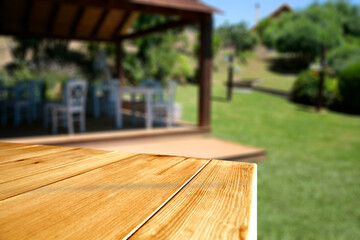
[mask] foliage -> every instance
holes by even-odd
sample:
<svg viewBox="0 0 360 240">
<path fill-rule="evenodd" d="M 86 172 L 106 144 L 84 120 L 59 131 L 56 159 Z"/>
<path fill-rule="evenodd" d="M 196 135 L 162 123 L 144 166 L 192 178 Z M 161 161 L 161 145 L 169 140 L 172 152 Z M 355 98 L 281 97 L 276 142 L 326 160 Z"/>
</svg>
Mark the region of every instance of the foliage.
<svg viewBox="0 0 360 240">
<path fill-rule="evenodd" d="M 339 47 L 332 50 L 328 53 L 327 60 L 329 66 L 336 75 L 340 74 L 344 69 L 351 65 L 356 63 L 356 62 L 360 61 L 360 44 L 359 46 L 353 45 L 344 45 Z"/>
<path fill-rule="evenodd" d="M 212 55 L 215 56 L 216 56 L 221 48 L 222 42 L 222 40 L 220 36 L 216 34 L 213 34 L 212 39 Z M 198 40 L 194 45 L 193 51 L 195 55 L 195 56 L 199 56 L 200 47 L 199 42 Z M 197 38 L 199 38 L 199 34 L 198 33 Z"/>
<path fill-rule="evenodd" d="M 3 84 L 8 86 L 9 85 L 14 85 L 15 82 L 13 78 L 11 78 L 7 72 L 3 70 L 1 70 L 0 73 L 0 82 Z"/>
<path fill-rule="evenodd" d="M 194 73 L 191 70 L 191 63 L 189 63 L 189 59 L 190 55 L 187 50 L 188 41 L 186 36 L 179 30 L 172 30 L 162 33 L 154 34 L 137 39 L 131 42 L 137 47 L 137 52 L 130 57 L 126 57 L 125 60 L 124 67 L 126 76 L 132 84 L 137 84 L 146 77 L 155 79 L 164 84 L 172 78 L 176 78 L 182 81 L 190 77 L 189 75 Z M 173 21 L 173 17 L 169 17 L 153 15 L 142 14 L 134 25 L 134 31 L 140 31 L 169 21 Z"/>
<path fill-rule="evenodd" d="M 127 54 L 124 59 L 123 63 L 123 67 L 125 72 L 126 77 L 130 83 L 134 85 L 138 85 L 140 82 L 140 81 L 144 79 L 146 75 L 145 72 L 145 70 L 140 59 L 134 54 Z"/>
<path fill-rule="evenodd" d="M 258 22 L 258 23 L 255 28 L 255 30 L 257 34 L 258 35 L 260 40 L 263 42 L 264 40 L 264 35 L 268 27 L 271 26 L 272 20 L 272 18 L 265 18 Z"/>
<path fill-rule="evenodd" d="M 339 88 L 340 96 L 341 94 L 342 106 L 343 110 L 347 111 L 347 112 L 360 114 L 360 61 L 355 64 L 350 66 L 343 71 L 340 75 Z"/>
<path fill-rule="evenodd" d="M 14 38 L 14 39 L 17 44 L 15 48 L 13 50 L 15 57 L 21 60 L 25 60 L 27 55 L 29 51 L 33 51 L 33 58 L 35 58 L 39 56 L 40 47 L 44 40 L 35 38 Z"/>
<path fill-rule="evenodd" d="M 353 36 L 360 37 L 360 6 L 358 5 L 351 5 L 350 1 L 346 0 L 339 0 L 335 1 L 329 1 L 324 4 L 324 8 L 328 9 L 333 12 L 333 15 L 341 25 L 343 30 L 344 35 L 349 36 Z"/>
<path fill-rule="evenodd" d="M 137 55 L 144 64 L 149 57 L 148 54 L 148 50 L 155 46 L 156 46 L 162 42 L 166 37 L 162 34 L 158 33 L 159 34 L 153 34 L 140 38 L 136 39 L 134 42 L 138 49 Z M 134 25 L 134 31 L 139 31 L 150 28 L 155 26 L 172 20 L 172 18 L 170 17 L 160 15 L 156 15 L 142 14 L 137 20 Z M 172 30 L 167 33 L 175 33 L 179 31 L 176 31 Z"/>
<path fill-rule="evenodd" d="M 360 32 L 360 8 L 355 5 L 351 5 L 350 1 L 340 0 L 335 1 L 329 1 L 323 4 L 315 3 L 303 10 L 291 13 L 284 14 L 279 18 L 274 20 L 266 30 L 264 36 L 264 42 L 268 47 L 272 47 L 280 52 L 293 53 L 304 59 L 309 63 L 313 61 L 316 57 L 320 55 L 322 47 L 331 49 L 345 43 L 346 41 L 359 42 Z"/>
<path fill-rule="evenodd" d="M 90 59 L 92 59 L 94 58 L 96 54 L 98 49 L 100 48 L 104 49 L 105 52 L 107 56 L 112 58 L 115 57 L 116 53 L 115 46 L 113 43 L 107 43 L 101 42 L 103 43 L 97 42 L 91 42 L 87 44 L 86 49 Z"/>
<path fill-rule="evenodd" d="M 264 35 L 265 40 L 264 41 L 266 45 L 274 48 L 283 53 L 294 53 L 309 63 L 313 61 L 316 57 L 320 55 L 322 47 L 331 48 L 339 45 L 343 41 L 342 30 L 336 19 L 333 12 L 320 6 L 314 5 L 303 11 L 283 14 L 279 19 L 274 20 L 272 25 L 268 27 Z"/>
<path fill-rule="evenodd" d="M 178 53 L 174 47 L 175 40 L 175 36 L 172 34 L 165 34 L 163 40 L 160 44 L 149 49 L 148 54 L 149 77 L 160 80 L 163 84 L 170 77 L 178 55 Z"/>
<path fill-rule="evenodd" d="M 195 73 L 194 74 L 194 69 L 192 65 L 191 59 L 188 55 L 184 54 L 180 53 L 182 54 L 177 54 L 175 61 L 175 63 L 171 73 L 172 77 L 173 78 L 183 83 L 188 82 L 186 81 L 191 81 L 189 78 L 193 77 Z"/>
<path fill-rule="evenodd" d="M 301 73 L 298 77 L 293 86 L 291 93 L 291 97 L 292 101 L 303 104 L 311 105 L 315 105 L 317 101 L 318 91 L 319 75 L 317 72 L 309 71 L 308 70 Z M 338 83 L 336 79 L 325 78 L 324 88 L 323 101 L 325 106 L 330 107 L 337 103 L 338 99 Z"/>
<path fill-rule="evenodd" d="M 252 50 L 255 46 L 257 42 L 257 39 L 255 35 L 248 30 L 247 25 L 243 22 L 239 22 L 241 23 L 230 25 L 232 24 L 226 23 L 216 29 L 216 33 L 215 34 L 221 39 L 223 47 L 231 49 L 234 53 L 234 54 L 238 54 L 239 52 L 243 52 L 248 50 Z"/>
</svg>

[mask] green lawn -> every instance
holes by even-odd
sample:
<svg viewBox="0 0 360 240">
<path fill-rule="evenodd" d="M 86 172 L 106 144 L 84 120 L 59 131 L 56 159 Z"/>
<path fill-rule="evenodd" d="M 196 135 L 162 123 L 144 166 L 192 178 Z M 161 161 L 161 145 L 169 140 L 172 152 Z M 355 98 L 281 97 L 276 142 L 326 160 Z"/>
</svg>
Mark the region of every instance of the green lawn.
<svg viewBox="0 0 360 240">
<path fill-rule="evenodd" d="M 213 89 L 212 114 L 213 135 L 226 140 L 259 147 L 267 150 L 268 156 L 266 160 L 258 165 L 258 233 L 259 239 L 360 239 L 360 206 L 360 117 L 350 116 L 327 111 L 320 114 L 315 113 L 312 109 L 293 104 L 282 98 L 261 93 L 255 92 L 248 94 L 235 93 L 232 102 L 223 101 L 225 94 L 225 88 L 220 84 L 216 84 Z M 185 121 L 196 122 L 197 88 L 194 86 L 180 86 L 177 95 L 177 101 L 183 104 L 184 112 L 183 116 Z"/>
<path fill-rule="evenodd" d="M 237 81 L 243 79 L 260 79 L 264 81 L 258 86 L 260 86 L 273 89 L 286 91 L 290 91 L 293 84 L 296 78 L 296 74 L 275 72 L 270 70 L 271 65 L 269 61 L 264 59 L 269 59 L 269 56 L 275 57 L 278 55 L 274 54 L 270 55 L 266 58 L 261 57 L 261 54 L 256 52 L 249 52 L 245 53 L 246 59 L 247 59 L 245 63 L 241 62 L 237 57 L 234 66 L 234 80 Z M 227 80 L 228 75 L 227 74 L 228 68 L 227 63 L 223 57 L 227 55 L 226 51 L 222 50 L 214 59 L 214 66 L 213 79 L 215 83 L 224 84 Z"/>
<path fill-rule="evenodd" d="M 297 76 L 293 74 L 286 74 L 273 72 L 268 70 L 271 65 L 267 62 L 258 58 L 253 58 L 248 60 L 246 64 L 240 64 L 240 76 L 243 78 L 255 79 L 259 78 L 264 81 L 258 86 L 274 89 L 286 91 L 290 91 L 293 84 Z"/>
</svg>

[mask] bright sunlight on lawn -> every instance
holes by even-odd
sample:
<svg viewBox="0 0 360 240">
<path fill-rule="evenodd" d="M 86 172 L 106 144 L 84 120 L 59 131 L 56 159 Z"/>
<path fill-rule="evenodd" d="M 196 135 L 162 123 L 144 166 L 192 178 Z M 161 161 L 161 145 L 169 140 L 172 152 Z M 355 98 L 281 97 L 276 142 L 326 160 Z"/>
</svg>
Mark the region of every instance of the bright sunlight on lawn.
<svg viewBox="0 0 360 240">
<path fill-rule="evenodd" d="M 359 176 L 360 164 L 360 117 L 356 117 L 327 111 L 320 114 L 315 113 L 311 108 L 296 105 L 283 98 L 255 92 L 248 94 L 235 93 L 232 102 L 224 101 L 225 88 L 218 83 L 213 89 L 212 112 L 213 135 L 228 140 L 262 148 L 267 150 L 268 155 L 266 160 L 258 165 L 258 231 L 259 239 L 360 239 L 359 221 L 360 217 L 359 201 L 360 197 L 360 180 Z M 184 113 L 184 120 L 195 122 L 196 114 L 197 88 L 193 86 L 182 86 L 177 93 L 177 101 L 183 103 Z"/>
</svg>

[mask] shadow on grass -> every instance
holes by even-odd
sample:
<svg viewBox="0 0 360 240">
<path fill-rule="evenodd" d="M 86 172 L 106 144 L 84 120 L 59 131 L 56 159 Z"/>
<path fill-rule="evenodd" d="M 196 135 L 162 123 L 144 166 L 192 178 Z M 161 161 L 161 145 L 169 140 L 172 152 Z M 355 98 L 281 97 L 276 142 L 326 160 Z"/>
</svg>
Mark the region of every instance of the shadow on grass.
<svg viewBox="0 0 360 240">
<path fill-rule="evenodd" d="M 216 96 L 212 96 L 211 100 L 212 98 L 212 101 L 221 102 L 228 102 L 227 98 L 225 97 Z"/>
<path fill-rule="evenodd" d="M 275 57 L 273 58 L 269 58 L 266 60 L 269 64 L 268 70 L 269 70 L 276 73 L 283 74 L 298 74 L 302 71 L 307 69 L 308 67 L 308 63 L 301 59 L 292 57 Z"/>
</svg>

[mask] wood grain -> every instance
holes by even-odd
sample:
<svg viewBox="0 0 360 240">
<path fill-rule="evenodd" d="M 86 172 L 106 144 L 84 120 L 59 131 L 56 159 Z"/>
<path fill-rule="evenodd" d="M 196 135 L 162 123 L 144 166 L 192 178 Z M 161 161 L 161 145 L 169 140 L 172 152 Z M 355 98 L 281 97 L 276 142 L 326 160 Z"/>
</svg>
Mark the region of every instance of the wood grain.
<svg viewBox="0 0 360 240">
<path fill-rule="evenodd" d="M 0 236 L 5 239 L 117 239 L 122 238 L 138 225 L 176 191 L 204 165 L 209 161 L 177 157 L 149 155 L 136 155 L 61 181 L 0 201 Z M 28 179 L 37 176 L 39 181 L 45 173 L 29 176 Z M 66 166 L 50 172 L 54 174 L 70 166 Z"/>
<path fill-rule="evenodd" d="M 0 152 L 4 150 L 16 149 L 32 147 L 36 146 L 37 145 L 33 145 L 18 143 L 2 142 L 0 142 Z"/>
<path fill-rule="evenodd" d="M 18 148 L 0 150 L 0 163 L 15 161 L 23 159 L 28 158 L 45 155 L 53 153 L 59 153 L 67 150 L 71 148 L 67 147 L 61 147 L 49 146 L 33 145 L 35 146 L 30 146 L 26 147 L 26 146 Z"/>
<path fill-rule="evenodd" d="M 129 239 L 249 239 L 249 228 L 253 188 L 257 188 L 252 184 L 256 179 L 255 175 L 256 171 L 256 165 L 245 163 L 237 163 L 221 161 L 212 161 L 177 195 Z"/>
<path fill-rule="evenodd" d="M 62 150 L 60 155 L 58 152 L 48 154 L 34 157 L 26 158 L 8 162 L 0 163 L 0 184 L 6 182 L 29 176 L 34 174 L 43 172 L 47 171 L 71 164 L 73 164 L 86 159 L 92 158 L 96 156 L 100 156 L 108 153 L 109 152 L 99 150 L 83 149 L 70 149 L 63 151 Z"/>
<path fill-rule="evenodd" d="M 70 164 L 65 164 L 61 166 L 46 170 L 37 172 L 37 174 L 32 174 L 8 181 L 0 184 L 0 200 L 6 199 L 38 188 L 44 186 L 84 173 L 111 163 L 119 161 L 135 155 L 131 153 L 118 153 L 109 152 L 99 155 L 86 157 L 86 155 L 83 155 L 82 160 L 79 159 Z M 28 167 L 27 172 L 36 171 L 35 169 L 31 170 Z M 63 159 L 60 154 L 59 161 Z"/>
</svg>

